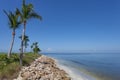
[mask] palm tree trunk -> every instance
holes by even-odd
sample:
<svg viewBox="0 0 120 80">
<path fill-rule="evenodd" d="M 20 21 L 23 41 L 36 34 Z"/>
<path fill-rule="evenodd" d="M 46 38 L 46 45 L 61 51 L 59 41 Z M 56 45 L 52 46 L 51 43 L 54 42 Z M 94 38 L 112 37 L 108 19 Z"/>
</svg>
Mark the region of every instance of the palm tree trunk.
<svg viewBox="0 0 120 80">
<path fill-rule="evenodd" d="M 26 53 L 26 47 L 24 47 L 24 53 Z"/>
<path fill-rule="evenodd" d="M 26 48 L 24 46 L 23 54 L 24 52 L 23 57 L 24 57 L 26 52 Z"/>
<path fill-rule="evenodd" d="M 9 49 L 7 57 L 10 58 L 13 46 L 15 37 L 15 29 L 13 29 L 12 36 L 12 41 L 11 42 L 10 49 Z"/>
<path fill-rule="evenodd" d="M 24 26 L 23 30 L 22 35 L 21 47 L 20 60 L 20 64 L 22 67 L 22 62 L 24 49 L 23 45 L 24 41 L 25 34 L 26 26 L 26 21 L 24 21 Z"/>
</svg>

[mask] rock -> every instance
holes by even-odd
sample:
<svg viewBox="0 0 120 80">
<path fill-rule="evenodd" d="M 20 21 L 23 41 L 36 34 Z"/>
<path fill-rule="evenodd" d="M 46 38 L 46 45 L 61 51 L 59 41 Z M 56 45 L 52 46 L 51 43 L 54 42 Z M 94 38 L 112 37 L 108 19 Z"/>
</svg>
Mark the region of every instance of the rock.
<svg viewBox="0 0 120 80">
<path fill-rule="evenodd" d="M 13 80 L 71 80 L 70 76 L 69 78 L 68 75 L 65 71 L 58 68 L 55 61 L 54 60 L 54 59 L 47 57 L 43 55 L 37 59 L 34 59 L 36 60 L 32 63 L 31 64 L 30 66 L 24 67 L 22 69 L 19 74 L 18 78 L 16 79 Z"/>
</svg>

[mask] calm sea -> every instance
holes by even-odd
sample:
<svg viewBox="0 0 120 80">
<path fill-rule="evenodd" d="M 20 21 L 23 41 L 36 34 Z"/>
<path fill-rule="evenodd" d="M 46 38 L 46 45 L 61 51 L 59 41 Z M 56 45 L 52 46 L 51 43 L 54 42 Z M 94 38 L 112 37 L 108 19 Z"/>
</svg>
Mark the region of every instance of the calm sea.
<svg viewBox="0 0 120 80">
<path fill-rule="evenodd" d="M 74 67 L 80 71 L 84 72 L 84 73 L 95 77 L 99 80 L 120 80 L 120 53 L 48 53 L 44 54 L 54 58 L 61 60 L 62 63 L 63 61 L 65 65 L 69 66 Z"/>
</svg>

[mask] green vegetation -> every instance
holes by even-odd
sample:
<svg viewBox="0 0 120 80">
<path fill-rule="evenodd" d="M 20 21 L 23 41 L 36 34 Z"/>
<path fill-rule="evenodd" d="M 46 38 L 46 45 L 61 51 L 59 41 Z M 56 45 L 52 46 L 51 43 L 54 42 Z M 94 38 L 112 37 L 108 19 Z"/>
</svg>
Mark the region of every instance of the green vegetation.
<svg viewBox="0 0 120 80">
<path fill-rule="evenodd" d="M 36 42 L 32 44 L 31 47 L 34 53 L 37 54 L 41 51 L 39 47 L 38 46 L 38 42 Z"/>
<path fill-rule="evenodd" d="M 28 45 L 29 38 L 30 37 L 26 36 L 25 31 L 26 33 L 26 25 L 29 19 L 37 19 L 42 20 L 42 17 L 34 11 L 34 7 L 33 4 L 29 3 L 30 4 L 26 4 L 25 0 L 22 0 L 22 4 L 21 9 L 16 8 L 16 11 L 15 12 L 11 12 L 7 13 L 4 9 L 4 13 L 7 15 L 9 21 L 9 25 L 12 30 L 13 30 L 12 35 L 12 40 L 10 48 L 8 52 L 8 58 L 11 58 L 11 55 L 14 42 L 15 36 L 16 32 L 15 34 L 17 27 L 18 29 L 19 25 L 23 24 L 23 28 L 21 37 L 19 38 L 21 38 L 21 42 L 20 46 L 21 46 L 19 50 L 20 50 L 19 60 L 21 67 L 23 64 L 23 56 L 24 58 L 23 53 L 25 53 L 26 49 Z M 41 51 L 38 47 L 38 46 L 34 48 L 34 52 L 37 53 Z"/>
<path fill-rule="evenodd" d="M 11 80 L 17 76 L 19 71 L 20 71 L 22 65 L 25 66 L 31 65 L 29 64 L 34 61 L 36 58 L 40 57 L 40 54 L 26 53 L 26 48 L 28 47 L 29 37 L 30 36 L 26 36 L 25 31 L 26 33 L 26 25 L 29 19 L 35 19 L 33 18 L 37 19 L 42 20 L 42 17 L 36 13 L 34 12 L 34 8 L 32 4 L 28 3 L 30 4 L 26 4 L 25 1 L 26 0 L 23 0 L 23 2 L 21 8 L 21 9 L 16 8 L 16 11 L 14 12 L 8 11 L 10 12 L 8 12 L 4 10 L 4 12 L 6 15 L 8 19 L 9 23 L 10 30 L 11 28 L 12 30 L 12 39 L 9 51 L 8 50 L 8 54 L 4 53 L 0 53 L 0 80 Z M 14 42 L 16 31 L 16 30 L 22 23 L 23 25 L 22 35 L 19 37 L 21 40 L 20 54 L 14 53 L 12 53 L 12 50 Z M 39 47 L 38 48 L 38 43 L 36 43 L 38 42 L 34 43 L 32 49 L 33 47 L 33 52 L 35 53 L 39 53 L 41 51 Z M 24 56 L 23 54 L 24 52 Z"/>
<path fill-rule="evenodd" d="M 21 10 L 18 9 L 17 11 L 20 15 L 20 20 L 22 24 L 23 22 L 23 30 L 22 34 L 21 47 L 20 59 L 20 63 L 22 66 L 22 61 L 24 50 L 23 45 L 24 47 L 24 40 L 26 29 L 26 25 L 29 19 L 34 19 L 34 18 L 42 20 L 42 17 L 36 13 L 34 12 L 34 8 L 32 4 L 27 4 L 26 5 L 25 0 L 23 0 L 22 6 Z"/>
<path fill-rule="evenodd" d="M 11 80 L 16 77 L 18 76 L 16 75 L 20 74 L 18 72 L 20 71 L 19 56 L 18 54 L 13 53 L 11 56 L 11 58 L 8 58 L 7 55 L 8 54 L 0 53 L 0 80 L 7 79 Z M 40 54 L 26 53 L 23 59 L 23 66 L 27 66 L 31 64 L 30 63 L 34 61 L 36 58 L 40 57 Z"/>
<path fill-rule="evenodd" d="M 28 42 L 30 41 L 28 36 L 25 35 L 24 38 L 23 47 L 24 45 L 24 51 L 22 52 L 26 53 L 26 49 L 29 45 Z M 18 37 L 22 40 L 22 36 Z"/>
</svg>

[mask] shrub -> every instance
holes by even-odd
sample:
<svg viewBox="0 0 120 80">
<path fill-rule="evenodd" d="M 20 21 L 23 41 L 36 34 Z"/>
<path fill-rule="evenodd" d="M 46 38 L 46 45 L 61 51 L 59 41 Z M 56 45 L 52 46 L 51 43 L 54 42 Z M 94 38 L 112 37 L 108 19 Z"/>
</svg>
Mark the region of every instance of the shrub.
<svg viewBox="0 0 120 80">
<path fill-rule="evenodd" d="M 17 77 L 18 74 L 20 70 L 19 59 L 19 55 L 14 53 L 14 54 L 11 55 L 11 58 L 7 58 L 7 54 L 0 54 L 0 80 L 13 80 L 13 78 Z M 26 53 L 23 59 L 23 65 L 26 66 L 30 65 L 30 63 L 34 61 L 36 58 L 40 57 L 40 54 Z"/>
</svg>

